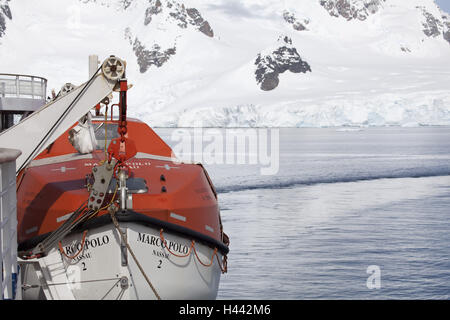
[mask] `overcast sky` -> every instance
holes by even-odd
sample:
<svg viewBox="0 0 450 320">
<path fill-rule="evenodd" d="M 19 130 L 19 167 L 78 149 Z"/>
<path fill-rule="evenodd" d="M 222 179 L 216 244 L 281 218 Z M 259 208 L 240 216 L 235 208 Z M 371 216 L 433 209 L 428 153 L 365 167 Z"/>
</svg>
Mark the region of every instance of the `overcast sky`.
<svg viewBox="0 0 450 320">
<path fill-rule="evenodd" d="M 450 13 L 450 0 L 435 0 L 435 1 L 440 7 L 440 8 L 449 13 Z"/>
</svg>

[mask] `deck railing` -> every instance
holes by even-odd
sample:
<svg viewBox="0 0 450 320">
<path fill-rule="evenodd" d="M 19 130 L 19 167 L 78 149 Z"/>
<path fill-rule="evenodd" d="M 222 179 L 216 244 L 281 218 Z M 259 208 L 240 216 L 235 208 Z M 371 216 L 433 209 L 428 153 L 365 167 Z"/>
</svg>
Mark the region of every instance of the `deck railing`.
<svg viewBox="0 0 450 320">
<path fill-rule="evenodd" d="M 16 182 L 16 160 L 21 154 L 20 150 L 0 148 L 0 249 L 1 253 L 0 258 L 0 262 L 2 269 L 1 287 L 2 289 L 1 299 L 16 299 L 16 293 L 20 296 L 21 290 L 17 291 L 19 281 L 17 263 L 17 225 Z"/>
<path fill-rule="evenodd" d="M 46 103 L 46 98 L 47 80 L 44 78 L 29 75 L 9 74 L 4 74 L 0 73 L 0 112 L 5 111 L 11 112 L 18 111 L 34 111 Z"/>
<path fill-rule="evenodd" d="M 29 75 L 7 74 L 0 74 L 0 95 L 4 98 L 26 98 L 39 99 L 46 100 L 46 90 L 47 80 L 44 78 Z"/>
</svg>

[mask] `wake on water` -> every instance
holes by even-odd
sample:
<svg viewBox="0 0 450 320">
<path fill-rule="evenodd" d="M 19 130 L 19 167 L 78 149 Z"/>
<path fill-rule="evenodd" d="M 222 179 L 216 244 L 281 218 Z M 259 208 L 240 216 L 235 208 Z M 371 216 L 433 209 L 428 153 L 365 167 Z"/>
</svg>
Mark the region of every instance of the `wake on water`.
<svg viewBox="0 0 450 320">
<path fill-rule="evenodd" d="M 450 168 L 446 166 L 441 168 L 426 168 L 411 170 L 397 170 L 393 172 L 379 174 L 357 175 L 350 175 L 338 177 L 316 177 L 308 179 L 297 177 L 276 177 L 270 181 L 265 181 L 224 186 L 220 186 L 215 189 L 219 193 L 225 193 L 261 189 L 275 189 L 290 188 L 302 185 L 331 184 L 338 183 L 344 183 L 365 181 L 385 179 L 417 178 L 438 177 L 450 176 Z"/>
</svg>

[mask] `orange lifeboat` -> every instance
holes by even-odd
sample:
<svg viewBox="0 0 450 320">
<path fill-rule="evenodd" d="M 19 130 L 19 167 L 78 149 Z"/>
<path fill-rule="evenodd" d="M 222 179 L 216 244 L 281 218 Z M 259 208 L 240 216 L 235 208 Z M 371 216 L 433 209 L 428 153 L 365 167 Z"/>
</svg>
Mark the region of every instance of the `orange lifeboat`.
<svg viewBox="0 0 450 320">
<path fill-rule="evenodd" d="M 223 231 L 216 191 L 202 164 L 182 163 L 175 158 L 170 147 L 146 124 L 136 119 L 125 119 L 121 113 L 118 118 L 95 117 L 92 121 L 97 147 L 92 152 L 83 154 L 77 151 L 69 140 L 73 127 L 64 133 L 34 159 L 17 177 L 18 250 L 21 258 L 23 297 L 29 299 L 216 299 L 221 274 L 226 272 L 226 256 L 228 252 L 228 238 Z M 93 193 L 93 171 L 115 160 L 114 173 L 97 206 L 85 205 Z M 132 141 L 132 153 L 112 158 L 111 144 L 121 140 Z M 43 253 L 36 254 L 36 248 L 49 238 L 55 239 L 52 245 Z M 82 207 L 90 213 L 86 218 L 74 220 Z M 77 222 L 76 227 L 62 231 L 69 220 Z M 118 172 L 126 172 L 125 184 L 119 187 L 122 178 Z M 121 100 L 119 110 L 126 113 L 125 100 Z"/>
</svg>

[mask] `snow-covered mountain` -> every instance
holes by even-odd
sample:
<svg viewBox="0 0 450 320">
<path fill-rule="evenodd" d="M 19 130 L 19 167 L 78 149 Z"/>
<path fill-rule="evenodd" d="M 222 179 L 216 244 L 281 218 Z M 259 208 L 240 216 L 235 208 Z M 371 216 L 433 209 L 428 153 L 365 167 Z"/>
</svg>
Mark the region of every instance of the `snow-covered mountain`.
<svg viewBox="0 0 450 320">
<path fill-rule="evenodd" d="M 102 59 L 112 53 L 127 60 L 127 76 L 134 85 L 129 94 L 130 113 L 154 126 L 283 126 L 450 125 L 450 16 L 439 8 L 432 0 L 120 0 L 0 0 L 0 72 L 35 74 L 49 78 L 49 87 L 57 90 L 66 82 L 81 83 L 87 80 L 87 58 L 89 54 L 98 54 Z"/>
<path fill-rule="evenodd" d="M 7 19 L 11 20 L 12 18 L 10 9 L 8 5 L 8 0 L 1 0 L 0 3 L 0 37 L 1 37 L 5 34 L 6 26 L 6 21 Z"/>
</svg>

